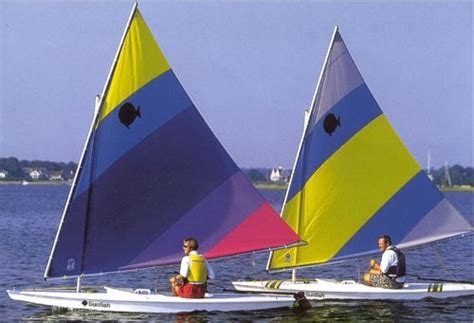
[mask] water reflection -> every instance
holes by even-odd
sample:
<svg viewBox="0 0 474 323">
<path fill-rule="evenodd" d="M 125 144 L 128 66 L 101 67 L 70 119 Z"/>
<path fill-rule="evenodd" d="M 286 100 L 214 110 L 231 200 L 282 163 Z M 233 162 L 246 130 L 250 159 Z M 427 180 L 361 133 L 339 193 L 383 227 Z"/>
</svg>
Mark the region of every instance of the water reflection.
<svg viewBox="0 0 474 323">
<path fill-rule="evenodd" d="M 73 311 L 63 310 L 49 310 L 36 306 L 36 313 L 21 319 L 31 321 L 43 321 L 47 320 L 68 321 L 84 320 L 89 321 L 121 321 L 125 320 L 150 321 L 161 321 L 181 323 L 190 322 L 212 322 L 233 321 L 246 322 L 265 321 L 288 322 L 349 320 L 353 321 L 384 320 L 392 321 L 415 320 L 431 321 L 448 320 L 473 321 L 474 297 L 459 297 L 450 299 L 430 299 L 419 301 L 404 302 L 398 301 L 385 302 L 377 301 L 318 301 L 313 304 L 313 308 L 302 314 L 295 314 L 289 309 L 268 310 L 262 311 L 228 312 L 198 312 L 174 314 L 153 314 L 96 312 L 77 310 Z"/>
<path fill-rule="evenodd" d="M 409 318 L 416 319 L 418 318 L 412 308 L 406 306 L 400 302 L 336 302 L 323 301 L 316 304 L 308 312 L 301 314 L 295 314 L 289 309 L 283 309 L 268 311 L 254 311 L 221 313 L 217 312 L 210 313 L 206 312 L 200 312 L 173 314 L 155 314 L 118 313 L 87 312 L 85 311 L 43 310 L 24 319 L 34 321 L 54 320 L 61 321 L 87 320 L 90 321 L 130 320 L 163 321 L 180 323 L 193 322 L 212 322 L 233 321 L 246 322 L 265 321 L 288 322 L 305 321 L 362 320 L 385 320 L 396 321 Z"/>
</svg>

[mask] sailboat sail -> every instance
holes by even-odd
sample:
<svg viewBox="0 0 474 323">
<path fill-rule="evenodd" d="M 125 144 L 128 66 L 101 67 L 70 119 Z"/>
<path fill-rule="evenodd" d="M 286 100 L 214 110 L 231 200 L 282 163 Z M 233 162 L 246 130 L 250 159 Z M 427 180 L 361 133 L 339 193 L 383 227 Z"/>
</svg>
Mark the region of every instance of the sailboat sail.
<svg viewBox="0 0 474 323">
<path fill-rule="evenodd" d="M 62 219 L 45 274 L 45 278 L 83 275 L 143 268 L 178 262 L 182 257 L 181 241 L 191 236 L 200 240 L 200 252 L 210 258 L 214 258 L 287 245 L 297 242 L 299 238 L 255 189 L 224 149 L 205 122 L 186 93 L 154 39 L 141 14 L 135 5 L 113 68 L 87 143 L 78 174 Z"/>
<path fill-rule="evenodd" d="M 393 242 L 402 248 L 412 247 L 472 231 L 472 227 L 446 199 L 425 174 L 398 137 L 370 92 L 348 51 L 339 32 L 336 27 L 314 98 L 310 118 L 304 134 L 281 217 L 309 244 L 301 247 L 275 251 L 270 254 L 268 269 L 275 270 L 314 265 L 376 252 L 376 238 L 382 234 L 390 234 Z"/>
</svg>

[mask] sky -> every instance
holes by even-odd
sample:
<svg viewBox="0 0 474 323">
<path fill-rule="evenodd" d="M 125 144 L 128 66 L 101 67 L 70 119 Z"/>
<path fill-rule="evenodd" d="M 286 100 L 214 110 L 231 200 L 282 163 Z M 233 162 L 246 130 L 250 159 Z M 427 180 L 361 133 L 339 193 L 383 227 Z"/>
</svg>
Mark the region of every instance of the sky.
<svg viewBox="0 0 474 323">
<path fill-rule="evenodd" d="M 472 63 L 473 7 L 471 1 L 421 1 L 415 2 L 371 1 L 150 1 L 139 1 L 139 8 L 173 69 L 196 106 L 218 138 L 240 167 L 292 167 L 303 128 L 304 110 L 309 107 L 334 27 L 339 24 L 341 34 L 367 85 L 398 134 L 422 167 L 426 167 L 428 150 L 431 152 L 431 166 L 440 167 L 447 163 L 473 166 L 473 67 Z M 22 159 L 78 162 L 94 114 L 95 96 L 101 93 L 134 1 L 22 1 L 0 0 L 0 157 L 14 156 Z"/>
</svg>

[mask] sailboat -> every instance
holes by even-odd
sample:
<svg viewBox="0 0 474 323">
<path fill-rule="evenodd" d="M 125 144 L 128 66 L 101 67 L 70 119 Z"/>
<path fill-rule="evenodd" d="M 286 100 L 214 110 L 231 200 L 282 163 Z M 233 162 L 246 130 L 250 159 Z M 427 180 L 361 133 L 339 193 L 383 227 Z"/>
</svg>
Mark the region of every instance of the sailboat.
<svg viewBox="0 0 474 323">
<path fill-rule="evenodd" d="M 357 68 L 336 25 L 313 98 L 281 213 L 282 217 L 308 245 L 271 252 L 266 267 L 270 272 L 293 270 L 292 280 L 237 281 L 232 283 L 237 290 L 260 292 L 304 291 L 309 299 L 420 299 L 426 297 L 441 298 L 474 294 L 474 285 L 455 283 L 405 283 L 402 289 L 386 289 L 367 286 L 352 280 L 339 281 L 320 279 L 296 279 L 296 269 L 350 260 L 378 253 L 376 242 L 381 233 L 390 235 L 394 244 L 401 250 L 418 247 L 442 240 L 471 234 L 474 229 L 450 203 L 429 179 L 398 137 L 372 95 Z"/>
<path fill-rule="evenodd" d="M 186 299 L 143 288 L 88 287 L 81 285 L 81 279 L 88 276 L 138 270 L 179 263 L 183 255 L 181 248 L 183 239 L 194 236 L 200 243 L 199 252 L 208 259 L 212 259 L 297 244 L 300 240 L 297 235 L 253 186 L 228 154 L 207 125 L 186 93 L 159 47 L 135 3 L 133 7 L 104 88 L 96 105 L 96 111 L 64 210 L 44 274 L 45 279 L 77 278 L 76 288 L 59 288 L 7 290 L 11 299 L 30 303 L 63 308 L 100 311 L 162 313 L 211 311 L 259 310 L 291 306 L 294 301 L 294 297 L 284 296 L 243 295 L 238 293 L 207 294 L 203 299 Z"/>
</svg>

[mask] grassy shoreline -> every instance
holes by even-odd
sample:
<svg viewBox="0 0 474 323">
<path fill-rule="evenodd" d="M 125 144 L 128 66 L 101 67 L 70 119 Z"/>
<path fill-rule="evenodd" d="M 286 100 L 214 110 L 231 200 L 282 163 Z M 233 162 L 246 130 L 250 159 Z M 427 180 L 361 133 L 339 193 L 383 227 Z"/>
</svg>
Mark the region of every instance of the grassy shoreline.
<svg viewBox="0 0 474 323">
<path fill-rule="evenodd" d="M 20 185 L 24 186 L 33 185 L 71 185 L 72 183 L 73 182 L 63 181 L 29 181 L 25 182 L 28 184 L 23 184 L 23 181 L 0 181 L 0 185 Z"/>
<path fill-rule="evenodd" d="M 278 190 L 286 190 L 288 185 L 285 183 L 273 183 L 262 182 L 258 183 L 252 183 L 257 189 Z M 441 187 L 438 186 L 439 191 L 469 192 L 474 192 L 474 187 L 466 186 L 461 186 Z M 73 183 L 66 181 L 31 181 L 26 185 L 70 185 Z M 0 181 L 0 185 L 22 185 L 22 181 Z"/>
<path fill-rule="evenodd" d="M 253 183 L 256 188 L 259 189 L 265 189 L 282 190 L 286 190 L 287 188 L 287 184 L 269 183 Z M 459 186 L 443 187 L 437 186 L 437 188 L 441 191 L 445 191 L 466 192 L 474 192 L 474 187 L 466 186 Z"/>
</svg>

